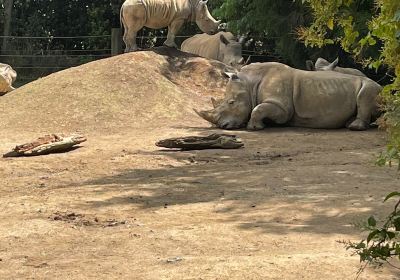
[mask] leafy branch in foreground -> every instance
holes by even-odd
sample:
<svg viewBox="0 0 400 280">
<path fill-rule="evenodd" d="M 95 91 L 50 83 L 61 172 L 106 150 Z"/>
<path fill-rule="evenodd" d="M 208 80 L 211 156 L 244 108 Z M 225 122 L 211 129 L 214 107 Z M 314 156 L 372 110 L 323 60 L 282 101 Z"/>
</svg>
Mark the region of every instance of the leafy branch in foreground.
<svg viewBox="0 0 400 280">
<path fill-rule="evenodd" d="M 385 86 L 381 94 L 382 108 L 385 113 L 380 121 L 380 127 L 388 131 L 388 144 L 387 151 L 381 155 L 377 163 L 382 165 L 396 163 L 400 165 L 400 1 L 393 0 L 297 0 L 310 7 L 313 12 L 314 22 L 308 27 L 302 27 L 298 29 L 298 36 L 307 46 L 316 47 L 321 47 L 325 45 L 340 44 L 343 49 L 351 54 L 365 65 L 376 70 L 383 65 L 389 69 L 390 73 L 394 73 L 391 83 Z"/>
<path fill-rule="evenodd" d="M 386 263 L 392 266 L 394 266 L 389 262 L 391 258 L 398 258 L 400 261 L 400 241 L 399 237 L 400 231 L 400 212 L 399 208 L 400 202 L 400 198 L 398 200 L 393 210 L 385 220 L 382 226 L 377 226 L 377 221 L 373 216 L 369 217 L 366 223 L 361 227 L 368 232 L 367 239 L 359 242 L 340 242 L 346 244 L 346 249 L 355 251 L 354 253 L 360 256 L 360 262 L 365 263 L 365 265 L 374 265 L 379 267 Z M 400 196 L 400 192 L 392 192 L 385 197 L 384 202 L 391 198 Z M 361 273 L 365 267 L 364 265 L 360 270 L 359 273 Z"/>
</svg>

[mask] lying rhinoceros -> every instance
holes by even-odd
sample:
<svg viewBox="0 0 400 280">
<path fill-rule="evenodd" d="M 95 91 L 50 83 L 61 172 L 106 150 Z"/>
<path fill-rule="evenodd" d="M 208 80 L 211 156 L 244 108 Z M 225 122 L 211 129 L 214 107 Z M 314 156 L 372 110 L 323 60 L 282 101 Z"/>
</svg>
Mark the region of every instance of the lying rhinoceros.
<svg viewBox="0 0 400 280">
<path fill-rule="evenodd" d="M 136 42 L 137 32 L 145 26 L 150 28 L 157 29 L 168 27 L 167 39 L 164 44 L 170 47 L 177 47 L 175 43 L 175 36 L 185 21 L 191 21 L 196 22 L 198 26 L 203 32 L 211 34 L 216 33 L 221 22 L 214 19 L 209 12 L 207 5 L 207 0 L 126 0 L 122 5 L 120 13 L 121 22 L 124 27 L 124 34 L 123 39 L 126 45 L 125 52 L 134 51 L 138 49 Z"/>
<path fill-rule="evenodd" d="M 227 87 L 224 100 L 216 106 L 213 110 L 196 112 L 203 118 L 223 129 L 234 129 L 247 126 L 251 131 L 265 128 L 265 121 L 271 121 L 278 124 L 285 124 L 292 126 L 315 128 L 338 128 L 346 126 L 352 130 L 363 130 L 367 129 L 372 119 L 378 116 L 377 96 L 381 90 L 381 86 L 375 82 L 365 77 L 360 77 L 329 71 L 312 72 L 295 69 L 280 63 L 268 62 L 270 63 L 256 63 L 244 67 L 236 74 L 231 74 Z"/>
<path fill-rule="evenodd" d="M 187 39 L 182 43 L 181 48 L 182 51 L 195 54 L 206 58 L 220 61 L 228 65 L 235 67 L 240 66 L 244 64 L 244 60 L 242 56 L 242 45 L 244 37 L 238 40 L 232 33 L 228 32 L 220 32 L 214 35 L 202 34 L 198 34 L 192 37 Z"/>
<path fill-rule="evenodd" d="M 326 60 L 322 58 L 318 58 L 315 64 L 315 66 L 309 59 L 306 63 L 307 67 L 308 70 L 315 71 L 335 71 L 340 73 L 353 75 L 358 76 L 366 77 L 366 75 L 359 70 L 358 69 L 350 68 L 345 68 L 337 66 L 339 61 L 338 57 L 335 61 L 331 63 Z"/>
<path fill-rule="evenodd" d="M 16 79 L 17 75 L 16 71 L 12 69 L 12 67 L 6 64 L 4 64 L 0 63 L 0 95 L 4 95 L 6 93 L 15 89 L 12 85 L 12 84 Z"/>
</svg>

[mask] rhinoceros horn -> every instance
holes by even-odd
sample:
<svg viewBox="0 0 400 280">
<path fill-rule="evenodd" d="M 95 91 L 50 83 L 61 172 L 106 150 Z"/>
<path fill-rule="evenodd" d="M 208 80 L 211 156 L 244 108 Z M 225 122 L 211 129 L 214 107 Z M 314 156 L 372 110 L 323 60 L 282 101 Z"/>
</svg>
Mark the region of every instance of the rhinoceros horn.
<svg viewBox="0 0 400 280">
<path fill-rule="evenodd" d="M 335 60 L 336 61 L 334 61 L 325 68 L 328 70 L 334 70 L 334 69 L 338 64 L 339 60 L 338 56 Z"/>
<path fill-rule="evenodd" d="M 247 59 L 244 63 L 243 66 L 245 66 L 249 64 L 251 59 L 251 55 L 249 55 Z"/>
<path fill-rule="evenodd" d="M 215 115 L 212 111 L 213 110 L 207 111 L 198 111 L 195 109 L 193 110 L 201 117 L 207 121 L 213 124 L 216 124 L 217 121 Z"/>
</svg>

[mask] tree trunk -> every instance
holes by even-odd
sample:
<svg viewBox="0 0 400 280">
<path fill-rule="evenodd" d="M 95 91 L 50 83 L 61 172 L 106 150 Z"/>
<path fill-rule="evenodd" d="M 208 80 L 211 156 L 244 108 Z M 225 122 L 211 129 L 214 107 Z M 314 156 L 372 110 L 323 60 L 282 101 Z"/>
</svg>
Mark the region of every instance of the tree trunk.
<svg viewBox="0 0 400 280">
<path fill-rule="evenodd" d="M 6 36 L 10 36 L 11 32 L 12 13 L 13 9 L 13 4 L 14 0 L 4 0 L 4 25 L 4 30 L 3 35 Z M 7 42 L 8 38 L 4 37 L 6 38 L 3 38 L 2 48 L 2 52 L 5 52 L 7 49 Z"/>
</svg>

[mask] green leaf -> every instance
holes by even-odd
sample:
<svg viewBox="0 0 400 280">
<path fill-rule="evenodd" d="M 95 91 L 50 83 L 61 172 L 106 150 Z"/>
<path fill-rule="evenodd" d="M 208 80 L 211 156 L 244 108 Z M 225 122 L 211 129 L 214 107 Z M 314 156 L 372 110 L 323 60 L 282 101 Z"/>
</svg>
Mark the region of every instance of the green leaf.
<svg viewBox="0 0 400 280">
<path fill-rule="evenodd" d="M 357 249 L 361 249 L 366 248 L 366 246 L 364 242 L 361 242 L 359 243 L 353 248 Z"/>
<path fill-rule="evenodd" d="M 372 216 L 371 215 L 368 219 L 368 225 L 372 227 L 375 227 L 376 225 L 376 221 L 374 217 Z"/>
<path fill-rule="evenodd" d="M 369 37 L 368 40 L 368 44 L 371 46 L 377 45 L 375 44 L 377 43 L 375 39 L 371 37 Z"/>
<path fill-rule="evenodd" d="M 334 40 L 330 39 L 326 39 L 324 40 L 324 44 L 330 45 L 328 44 L 334 44 Z"/>
<path fill-rule="evenodd" d="M 372 231 L 368 236 L 367 239 L 367 243 L 369 243 L 376 235 L 380 233 L 380 230 L 376 230 Z"/>
<path fill-rule="evenodd" d="M 395 14 L 393 18 L 394 20 L 400 22 L 400 10 L 398 10 Z"/>
<path fill-rule="evenodd" d="M 334 19 L 332 18 L 330 18 L 327 23 L 327 27 L 331 30 L 333 30 L 334 26 Z"/>
<path fill-rule="evenodd" d="M 400 217 L 395 219 L 394 218 L 393 224 L 395 228 L 396 231 L 400 231 Z"/>
<path fill-rule="evenodd" d="M 397 191 L 393 192 L 389 194 L 385 197 L 384 202 L 391 198 L 396 196 L 400 196 L 400 192 L 395 192 Z"/>
<path fill-rule="evenodd" d="M 388 230 L 387 235 L 389 238 L 390 239 L 391 239 L 395 238 L 396 234 L 393 232 L 389 232 Z"/>
</svg>

